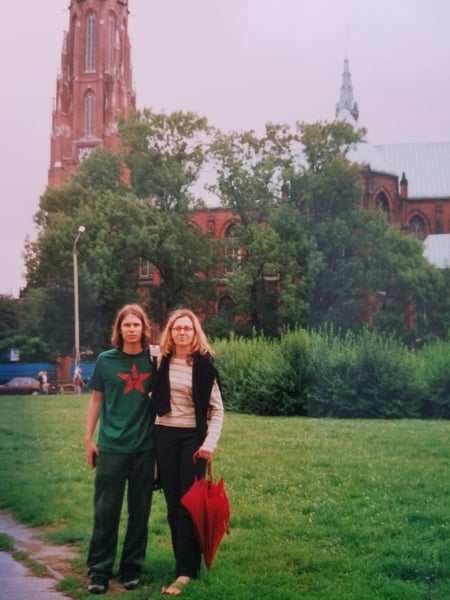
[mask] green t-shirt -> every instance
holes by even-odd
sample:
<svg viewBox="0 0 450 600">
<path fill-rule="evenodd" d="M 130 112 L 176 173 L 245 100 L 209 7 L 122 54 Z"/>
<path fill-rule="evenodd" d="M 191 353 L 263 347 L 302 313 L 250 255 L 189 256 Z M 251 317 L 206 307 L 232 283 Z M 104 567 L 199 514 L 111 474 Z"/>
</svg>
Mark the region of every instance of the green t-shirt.
<svg viewBox="0 0 450 600">
<path fill-rule="evenodd" d="M 120 454 L 139 452 L 153 447 L 153 421 L 148 394 L 152 385 L 152 367 L 147 349 L 136 355 L 127 354 L 118 349 L 112 349 L 101 353 L 98 357 L 88 384 L 91 389 L 102 392 L 103 396 L 99 415 L 100 423 L 98 441 L 98 447 L 102 451 Z"/>
</svg>

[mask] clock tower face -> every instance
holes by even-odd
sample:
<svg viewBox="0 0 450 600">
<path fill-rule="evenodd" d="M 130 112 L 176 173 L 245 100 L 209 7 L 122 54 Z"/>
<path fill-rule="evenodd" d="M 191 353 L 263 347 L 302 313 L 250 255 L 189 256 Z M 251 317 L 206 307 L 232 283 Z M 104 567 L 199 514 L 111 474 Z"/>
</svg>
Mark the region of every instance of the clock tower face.
<svg viewBox="0 0 450 600">
<path fill-rule="evenodd" d="M 92 147 L 79 147 L 78 152 L 78 158 L 79 162 L 81 162 L 91 154 L 94 148 Z"/>
</svg>

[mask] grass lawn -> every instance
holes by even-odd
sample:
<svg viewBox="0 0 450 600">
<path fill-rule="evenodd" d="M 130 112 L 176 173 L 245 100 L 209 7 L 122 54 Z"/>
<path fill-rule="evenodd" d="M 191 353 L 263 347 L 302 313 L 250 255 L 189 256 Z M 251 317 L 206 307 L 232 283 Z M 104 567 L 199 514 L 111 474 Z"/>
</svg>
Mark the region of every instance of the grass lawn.
<svg viewBox="0 0 450 600">
<path fill-rule="evenodd" d="M 185 589 L 185 600 L 292 600 L 300 598 L 308 600 L 448 600 L 450 596 L 450 442 L 449 421 L 383 421 L 253 417 L 228 413 L 213 467 L 215 478 L 223 475 L 231 505 L 230 535 L 224 538 L 211 571 L 203 570 L 202 577 Z M 54 543 L 77 543 L 81 556 L 73 565 L 73 576 L 61 582 L 61 589 L 75 598 L 93 598 L 85 592 L 86 580 L 85 557 L 92 524 L 93 473 L 85 462 L 83 442 L 87 396 L 0 397 L 0 508 L 8 510 L 23 523 L 49 526 L 48 540 Z M 156 492 L 150 523 L 150 536 L 143 588 L 131 593 L 126 591 L 114 597 L 140 600 L 159 597 L 160 587 L 171 582 L 174 567 L 162 493 Z"/>
</svg>

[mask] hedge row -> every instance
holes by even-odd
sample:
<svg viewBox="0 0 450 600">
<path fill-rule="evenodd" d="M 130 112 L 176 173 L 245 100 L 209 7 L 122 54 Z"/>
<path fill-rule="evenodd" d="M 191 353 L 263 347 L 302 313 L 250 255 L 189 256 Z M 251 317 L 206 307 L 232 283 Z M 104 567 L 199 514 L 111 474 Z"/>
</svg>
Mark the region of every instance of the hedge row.
<svg viewBox="0 0 450 600">
<path fill-rule="evenodd" d="M 450 342 L 437 341 L 419 350 L 411 350 L 393 337 L 385 336 L 368 329 L 357 334 L 350 332 L 341 336 L 332 331 L 307 332 L 299 329 L 284 334 L 279 341 L 258 336 L 249 339 L 239 338 L 217 341 L 214 346 L 222 381 L 225 404 L 228 410 L 261 415 L 304 415 L 314 417 L 362 418 L 450 418 Z"/>
</svg>

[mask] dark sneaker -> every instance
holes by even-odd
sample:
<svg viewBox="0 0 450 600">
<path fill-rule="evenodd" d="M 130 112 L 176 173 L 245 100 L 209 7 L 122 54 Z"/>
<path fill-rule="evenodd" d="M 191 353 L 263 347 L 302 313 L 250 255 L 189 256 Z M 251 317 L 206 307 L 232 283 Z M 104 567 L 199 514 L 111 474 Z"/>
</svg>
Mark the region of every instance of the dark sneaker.
<svg viewBox="0 0 450 600">
<path fill-rule="evenodd" d="M 108 586 L 108 579 L 102 576 L 94 575 L 96 576 L 91 577 L 90 582 L 88 586 L 88 592 L 95 594 L 103 594 L 107 592 Z"/>
<path fill-rule="evenodd" d="M 139 584 L 139 579 L 137 578 L 133 579 L 132 579 L 124 581 L 123 584 L 124 588 L 129 591 L 133 590 L 137 588 Z"/>
</svg>

